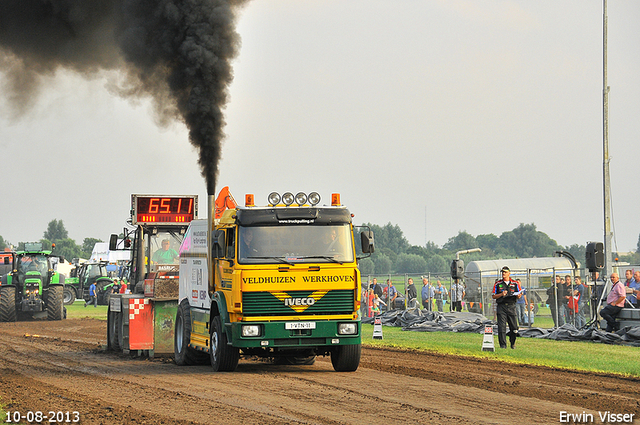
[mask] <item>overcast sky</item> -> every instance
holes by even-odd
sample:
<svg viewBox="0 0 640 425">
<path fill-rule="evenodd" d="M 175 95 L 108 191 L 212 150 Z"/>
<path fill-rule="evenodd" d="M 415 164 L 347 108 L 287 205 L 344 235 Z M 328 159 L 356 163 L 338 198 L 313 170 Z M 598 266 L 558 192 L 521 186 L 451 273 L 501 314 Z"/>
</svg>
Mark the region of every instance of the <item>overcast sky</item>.
<svg viewBox="0 0 640 425">
<path fill-rule="evenodd" d="M 318 191 L 327 203 L 332 192 L 340 192 L 342 201 L 355 215 L 355 223 L 398 224 L 411 244 L 423 245 L 430 240 L 441 246 L 463 229 L 473 235 L 510 231 L 521 223 L 532 223 L 563 246 L 603 240 L 602 151 L 602 0 L 500 1 L 253 0 L 240 12 L 237 29 L 242 41 L 226 113 L 227 125 L 217 190 L 228 184 L 237 201 L 244 202 L 244 193 L 255 193 L 257 204 L 265 204 L 270 191 Z M 11 242 L 40 240 L 49 220 L 60 219 L 78 244 L 87 236 L 107 240 L 111 233 L 120 233 L 129 214 L 130 194 L 200 194 L 200 218 L 206 218 L 206 189 L 185 127 L 178 123 L 169 128 L 156 127 L 149 102 L 134 104 L 108 93 L 105 75 L 89 81 L 62 70 L 48 84 L 33 109 L 16 121 L 0 96 L 1 236 Z M 618 251 L 635 250 L 640 232 L 638 178 L 640 146 L 640 1 L 609 0 L 608 79 L 610 90 L 610 149 L 614 231 Z"/>
</svg>

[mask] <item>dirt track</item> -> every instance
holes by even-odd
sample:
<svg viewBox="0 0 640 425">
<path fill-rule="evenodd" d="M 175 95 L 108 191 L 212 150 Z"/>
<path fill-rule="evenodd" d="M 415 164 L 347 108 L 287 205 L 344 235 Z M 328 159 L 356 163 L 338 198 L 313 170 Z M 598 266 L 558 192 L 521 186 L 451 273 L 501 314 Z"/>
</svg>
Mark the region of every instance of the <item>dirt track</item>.
<svg viewBox="0 0 640 425">
<path fill-rule="evenodd" d="M 356 424 L 428 423 L 441 424 L 558 424 L 561 410 L 577 414 L 587 411 L 594 415 L 596 424 L 600 422 L 597 411 L 637 414 L 634 423 L 640 423 L 640 380 L 599 374 L 565 371 L 533 366 L 519 366 L 488 360 L 438 356 L 408 351 L 365 348 L 359 370 L 354 373 L 334 373 L 329 360 L 320 357 L 314 366 L 280 366 L 252 360 L 242 360 L 236 372 L 213 374 L 208 366 L 178 367 L 169 359 L 140 359 L 102 351 L 106 338 L 106 322 L 90 319 L 69 319 L 59 322 L 34 322 L 0 323 L 0 401 L 6 410 L 26 413 L 30 411 L 78 411 L 83 424 L 178 424 L 189 423 L 288 424 L 292 423 L 319 424 L 351 423 Z"/>
</svg>

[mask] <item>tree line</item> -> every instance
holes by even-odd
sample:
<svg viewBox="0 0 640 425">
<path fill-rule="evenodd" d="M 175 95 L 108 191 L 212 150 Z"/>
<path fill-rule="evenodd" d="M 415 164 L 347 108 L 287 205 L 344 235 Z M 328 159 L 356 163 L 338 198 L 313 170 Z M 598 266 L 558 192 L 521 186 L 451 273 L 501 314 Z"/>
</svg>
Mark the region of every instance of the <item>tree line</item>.
<svg viewBox="0 0 640 425">
<path fill-rule="evenodd" d="M 368 258 L 361 260 L 359 267 L 363 274 L 416 273 L 449 273 L 451 263 L 457 251 L 480 248 L 481 252 L 465 254 L 463 259 L 466 264 L 471 261 L 518 258 L 551 257 L 557 251 L 564 251 L 570 253 L 579 262 L 584 265 L 586 246 L 577 244 L 562 246 L 543 232 L 539 231 L 534 224 L 521 224 L 512 230 L 503 232 L 499 237 L 494 234 L 483 234 L 474 236 L 465 231 L 460 231 L 457 235 L 452 237 L 441 247 L 430 241 L 423 246 L 411 245 L 404 236 L 399 226 L 389 223 L 383 226 L 367 223 L 375 235 L 376 252 Z M 614 255 L 618 260 L 640 265 L 640 235 L 636 252 L 629 255 Z"/>
<path fill-rule="evenodd" d="M 359 265 L 362 274 L 417 273 L 444 273 L 450 271 L 450 265 L 457 251 L 481 247 L 481 252 L 465 254 L 464 259 L 465 263 L 472 261 L 497 259 L 543 257 L 550 257 L 557 251 L 566 251 L 573 255 L 577 261 L 584 263 L 586 245 L 575 244 L 564 247 L 558 244 L 546 234 L 536 229 L 535 224 L 521 224 L 512 230 L 503 232 L 499 237 L 494 234 L 483 234 L 475 236 L 463 231 L 452 237 L 441 247 L 430 241 L 423 246 L 411 245 L 405 237 L 399 226 L 389 223 L 383 226 L 366 223 L 374 231 L 376 250 L 371 257 L 361 260 Z M 80 246 L 70 238 L 62 220 L 55 219 L 49 222 L 41 240 L 45 244 L 56 243 L 55 252 L 69 260 L 73 258 L 89 258 L 96 242 L 104 242 L 95 238 L 85 238 Z M 626 261 L 632 264 L 640 264 L 640 235 L 636 251 L 630 255 L 613 255 L 621 261 Z M 0 235 L 0 250 L 4 250 L 10 244 Z M 15 249 L 24 250 L 24 242 L 20 242 Z"/>
<path fill-rule="evenodd" d="M 43 236 L 40 240 L 45 247 L 55 243 L 54 254 L 62 256 L 69 262 L 74 258 L 82 258 L 87 259 L 91 256 L 95 243 L 104 241 L 96 238 L 84 238 L 83 243 L 79 246 L 74 239 L 70 238 L 62 220 L 54 219 L 48 223 L 47 229 L 44 231 Z M 0 235 L 0 250 L 10 247 L 11 243 L 7 241 Z M 25 242 L 35 242 L 33 241 L 21 241 L 13 248 L 17 251 L 22 251 L 25 247 Z"/>
</svg>

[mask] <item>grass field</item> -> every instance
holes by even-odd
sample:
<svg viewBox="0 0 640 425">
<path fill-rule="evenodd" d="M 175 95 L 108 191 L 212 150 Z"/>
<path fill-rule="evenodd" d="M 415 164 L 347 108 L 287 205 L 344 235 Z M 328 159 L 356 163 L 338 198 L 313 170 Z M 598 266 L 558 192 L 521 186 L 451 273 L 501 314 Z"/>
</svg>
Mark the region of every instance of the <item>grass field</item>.
<svg viewBox="0 0 640 425">
<path fill-rule="evenodd" d="M 84 300 L 76 300 L 73 304 L 65 306 L 67 310 L 67 318 L 93 318 L 101 320 L 107 320 L 107 312 L 108 306 L 104 305 L 104 306 L 99 305 L 95 307 L 91 305 L 84 307 Z"/>
<path fill-rule="evenodd" d="M 373 325 L 362 324 L 363 344 L 368 346 L 381 347 L 407 348 L 435 353 L 486 358 L 515 363 L 539 365 L 558 368 L 621 374 L 640 377 L 640 348 L 636 347 L 603 344 L 590 342 L 579 342 L 559 341 L 531 338 L 519 338 L 516 350 L 496 348 L 495 352 L 482 351 L 483 334 L 445 332 L 421 332 L 403 331 L 399 328 L 383 326 L 383 340 L 373 340 Z M 495 344 L 497 347 L 497 336 L 495 336 Z"/>
</svg>

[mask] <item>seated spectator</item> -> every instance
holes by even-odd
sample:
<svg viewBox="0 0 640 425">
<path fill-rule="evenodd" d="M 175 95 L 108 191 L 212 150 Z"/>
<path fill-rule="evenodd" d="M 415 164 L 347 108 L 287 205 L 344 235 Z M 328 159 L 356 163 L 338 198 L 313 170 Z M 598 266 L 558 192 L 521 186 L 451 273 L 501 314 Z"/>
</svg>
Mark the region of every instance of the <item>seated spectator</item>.
<svg viewBox="0 0 640 425">
<path fill-rule="evenodd" d="M 616 327 L 616 317 L 622 309 L 625 303 L 626 295 L 624 287 L 620 281 L 617 273 L 612 273 L 611 276 L 612 288 L 606 299 L 606 306 L 599 311 L 601 316 L 607 323 L 606 332 L 613 332 Z"/>
</svg>

